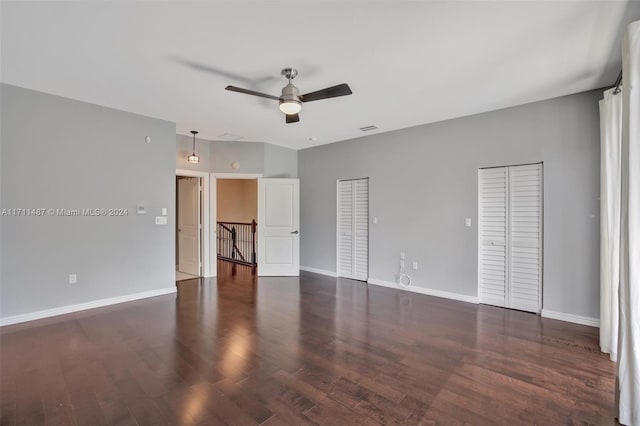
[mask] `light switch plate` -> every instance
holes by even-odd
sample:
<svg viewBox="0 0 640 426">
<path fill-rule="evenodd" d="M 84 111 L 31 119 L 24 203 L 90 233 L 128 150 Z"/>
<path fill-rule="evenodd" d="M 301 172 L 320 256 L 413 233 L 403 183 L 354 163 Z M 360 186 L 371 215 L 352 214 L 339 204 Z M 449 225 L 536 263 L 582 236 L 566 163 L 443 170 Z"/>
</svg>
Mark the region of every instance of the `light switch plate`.
<svg viewBox="0 0 640 426">
<path fill-rule="evenodd" d="M 471 218 L 465 218 L 465 227 L 471 227 Z"/>
<path fill-rule="evenodd" d="M 164 206 L 161 210 L 161 214 L 164 216 L 168 215 L 167 214 L 167 208 L 164 208 Z"/>
<path fill-rule="evenodd" d="M 158 225 L 166 225 L 167 223 L 167 217 L 165 216 L 156 216 L 155 219 L 155 224 Z"/>
</svg>

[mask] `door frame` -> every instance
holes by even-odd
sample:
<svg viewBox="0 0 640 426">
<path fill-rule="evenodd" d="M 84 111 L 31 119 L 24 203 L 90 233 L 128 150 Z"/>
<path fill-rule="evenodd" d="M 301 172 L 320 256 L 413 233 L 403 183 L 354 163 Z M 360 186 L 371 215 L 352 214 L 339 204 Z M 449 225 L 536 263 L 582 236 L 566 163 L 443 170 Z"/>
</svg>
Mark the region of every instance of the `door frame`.
<svg viewBox="0 0 640 426">
<path fill-rule="evenodd" d="M 477 196 L 477 219 L 476 221 L 478 229 L 476 233 L 477 241 L 477 295 L 478 303 L 481 303 L 481 275 L 480 277 L 482 243 L 480 233 L 480 225 L 481 213 L 480 180 L 480 176 L 481 170 L 500 168 L 507 168 L 514 167 L 532 165 L 540 165 L 540 218 L 539 239 L 541 254 L 539 261 L 539 277 L 540 275 L 538 298 L 539 298 L 537 315 L 541 315 L 543 309 L 544 297 L 544 257 L 545 253 L 544 244 L 545 210 L 544 206 L 545 202 L 544 180 L 545 176 L 544 169 L 544 160 L 535 162 L 507 164 L 508 165 L 479 167 L 476 174 L 477 186 L 476 190 Z M 508 256 L 509 238 L 508 235 L 505 240 L 505 256 Z M 508 186 L 510 179 L 508 174 L 507 181 Z M 505 309 L 513 309 L 507 306 L 504 306 Z M 508 201 L 506 209 L 510 208 Z M 506 188 L 508 196 L 509 188 Z M 509 213 L 506 220 L 509 221 Z"/>
<path fill-rule="evenodd" d="M 340 183 L 346 181 L 367 180 L 368 199 L 367 208 L 368 219 L 367 228 L 368 229 L 367 236 L 367 279 L 363 282 L 368 282 L 370 275 L 370 269 L 371 261 L 370 257 L 371 249 L 371 227 L 372 223 L 371 214 L 371 176 L 364 176 L 366 177 L 346 178 L 341 178 L 336 180 L 336 263 L 335 267 L 336 271 L 336 277 L 348 278 L 340 275 L 339 267 L 340 265 L 340 253 L 339 249 L 340 235 L 339 225 L 340 211 L 340 195 L 339 193 Z M 349 277 L 349 279 L 354 279 L 356 278 Z"/>
<path fill-rule="evenodd" d="M 216 239 L 211 238 L 211 232 L 212 227 L 211 216 L 211 198 L 210 175 L 208 172 L 204 172 L 181 169 L 176 169 L 176 176 L 195 177 L 201 178 L 203 200 L 201 204 L 201 223 L 202 227 L 201 240 L 201 255 L 202 269 L 201 273 L 203 277 L 216 277 L 215 262 L 211 262 L 210 254 Z M 175 210 L 177 220 L 177 202 L 174 196 Z M 177 251 L 177 243 L 175 249 Z"/>
<path fill-rule="evenodd" d="M 258 179 L 263 177 L 263 173 L 214 173 L 209 173 L 208 181 L 209 193 L 210 191 L 209 211 L 211 223 L 211 249 L 210 253 L 214 253 L 213 261 L 211 266 L 213 274 L 212 276 L 217 276 L 217 234 L 217 179 Z M 259 232 L 260 226 L 258 222 L 257 229 Z"/>
</svg>

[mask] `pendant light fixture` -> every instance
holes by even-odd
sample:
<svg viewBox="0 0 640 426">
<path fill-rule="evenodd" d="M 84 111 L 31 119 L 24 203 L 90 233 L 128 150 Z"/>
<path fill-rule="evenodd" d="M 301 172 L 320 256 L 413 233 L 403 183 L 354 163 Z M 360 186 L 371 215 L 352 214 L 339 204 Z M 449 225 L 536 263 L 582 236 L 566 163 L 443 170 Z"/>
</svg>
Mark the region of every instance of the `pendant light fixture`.
<svg viewBox="0 0 640 426">
<path fill-rule="evenodd" d="M 192 130 L 191 132 L 193 135 L 193 147 L 192 154 L 188 156 L 188 162 L 191 163 L 196 163 L 196 164 L 200 162 L 200 158 L 195 152 L 195 148 L 196 136 L 198 133 L 198 131 Z"/>
</svg>

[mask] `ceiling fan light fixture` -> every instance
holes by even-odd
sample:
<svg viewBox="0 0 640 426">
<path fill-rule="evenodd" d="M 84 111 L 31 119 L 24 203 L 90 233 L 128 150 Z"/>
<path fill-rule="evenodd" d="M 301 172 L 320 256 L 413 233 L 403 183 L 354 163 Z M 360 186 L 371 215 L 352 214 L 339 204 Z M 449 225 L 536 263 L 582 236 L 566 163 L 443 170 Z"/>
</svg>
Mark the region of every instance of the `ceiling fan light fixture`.
<svg viewBox="0 0 640 426">
<path fill-rule="evenodd" d="M 193 135 L 193 145 L 192 154 L 188 156 L 187 161 L 190 163 L 196 164 L 200 162 L 200 158 L 195 152 L 195 142 L 196 134 L 198 134 L 198 131 L 192 130 L 191 132 Z"/>
<path fill-rule="evenodd" d="M 286 75 L 289 79 L 289 83 L 282 89 L 282 93 L 279 99 L 279 109 L 287 115 L 291 115 L 296 114 L 301 110 L 301 103 L 298 89 L 291 82 L 291 75 Z"/>
<path fill-rule="evenodd" d="M 301 105 L 300 101 L 291 100 L 287 100 L 287 101 L 282 100 L 280 103 L 279 108 L 282 112 L 288 115 L 297 114 L 301 109 Z"/>
<path fill-rule="evenodd" d="M 279 101 L 279 108 L 285 115 L 285 123 L 289 124 L 299 122 L 300 118 L 298 114 L 302 108 L 302 103 L 344 96 L 353 94 L 348 84 L 344 83 L 301 95 L 297 87 L 291 81 L 297 76 L 298 72 L 295 68 L 285 68 L 280 72 L 284 77 L 288 79 L 288 84 L 282 89 L 281 96 L 279 97 L 251 90 L 228 85 L 225 90 Z"/>
</svg>

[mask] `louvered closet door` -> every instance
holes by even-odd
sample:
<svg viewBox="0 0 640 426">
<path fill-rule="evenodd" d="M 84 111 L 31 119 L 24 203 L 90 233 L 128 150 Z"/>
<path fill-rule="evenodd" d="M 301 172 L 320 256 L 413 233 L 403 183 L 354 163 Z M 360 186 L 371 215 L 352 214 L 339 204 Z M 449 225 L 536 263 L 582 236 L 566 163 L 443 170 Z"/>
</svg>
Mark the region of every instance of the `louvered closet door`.
<svg viewBox="0 0 640 426">
<path fill-rule="evenodd" d="M 516 309 L 534 312 L 538 312 L 541 306 L 542 220 L 542 164 L 509 167 L 510 225 L 509 264 L 509 307 Z"/>
<path fill-rule="evenodd" d="M 369 201 L 368 188 L 369 190 L 368 179 L 359 179 L 355 180 L 338 181 L 338 276 L 367 281 L 368 276 L 368 224 L 369 220 L 368 209 Z"/>
<path fill-rule="evenodd" d="M 353 188 L 352 181 L 339 181 L 338 184 L 338 271 L 338 276 L 352 278 L 353 252 Z"/>
<path fill-rule="evenodd" d="M 507 193 L 508 171 L 506 167 L 479 170 L 479 283 L 480 303 L 506 307 L 507 277 L 507 227 L 508 205 Z"/>
<path fill-rule="evenodd" d="M 354 237 L 354 250 L 353 277 L 354 279 L 366 281 L 368 278 L 368 227 L 369 220 L 368 209 L 369 202 L 368 185 L 368 179 L 359 179 L 353 181 L 354 195 L 354 217 L 353 221 Z"/>
<path fill-rule="evenodd" d="M 479 286 L 480 302 L 493 305 L 539 313 L 541 306 L 542 237 L 542 164 L 513 166 L 484 169 L 479 170 Z"/>
</svg>

